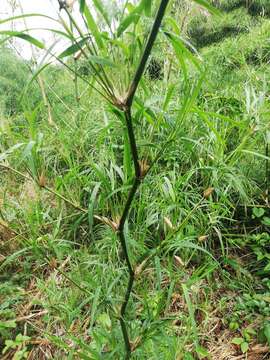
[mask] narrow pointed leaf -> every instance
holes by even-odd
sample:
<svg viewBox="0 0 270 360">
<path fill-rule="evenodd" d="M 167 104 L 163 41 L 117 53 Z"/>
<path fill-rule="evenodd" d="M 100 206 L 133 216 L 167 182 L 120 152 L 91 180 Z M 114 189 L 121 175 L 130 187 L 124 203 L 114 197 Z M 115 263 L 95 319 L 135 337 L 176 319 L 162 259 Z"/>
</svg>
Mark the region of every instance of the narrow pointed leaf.
<svg viewBox="0 0 270 360">
<path fill-rule="evenodd" d="M 151 12 L 152 0 L 143 0 L 142 2 L 142 6 L 146 16 L 150 17 L 151 16 Z"/>
<path fill-rule="evenodd" d="M 80 5 L 80 12 L 83 13 L 84 12 L 85 4 L 85 0 L 81 0 L 79 1 Z"/>
<path fill-rule="evenodd" d="M 0 35 L 6 35 L 10 37 L 17 37 L 28 42 L 37 47 L 41 49 L 43 49 L 45 48 L 44 44 L 35 38 L 25 33 L 16 31 L 2 30 L 4 31 L 0 31 Z"/>
<path fill-rule="evenodd" d="M 29 14 L 25 14 L 11 17 L 1 20 L 0 21 L 0 25 L 1 25 L 5 23 L 24 18 L 31 17 L 42 17 L 50 19 L 50 20 L 58 22 L 57 20 L 49 16 L 41 14 L 36 13 L 33 13 Z"/>
<path fill-rule="evenodd" d="M 138 22 L 143 11 L 149 11 L 149 4 L 146 4 L 148 1 L 148 3 L 151 1 L 149 0 L 142 0 L 137 7 L 136 7 L 121 21 L 119 26 L 117 30 L 117 37 L 121 36 L 126 29 L 132 24 L 136 24 Z M 151 13 L 151 9 L 150 7 L 150 11 Z"/>
<path fill-rule="evenodd" d="M 98 64 L 103 66 L 116 67 L 117 65 L 109 59 L 107 58 L 96 56 L 92 55 L 94 56 L 88 56 L 88 59 L 94 64 Z"/>
<path fill-rule="evenodd" d="M 93 36 L 99 48 L 104 48 L 104 46 L 101 34 L 95 21 L 86 3 L 85 2 L 83 8 L 80 9 L 84 11 L 83 12 L 81 11 L 84 15 L 86 19 L 89 31 Z"/>
<path fill-rule="evenodd" d="M 219 10 L 213 6 L 206 0 L 193 0 L 194 2 L 208 10 L 209 12 L 215 15 L 221 16 L 219 15 L 221 14 Z"/>
<path fill-rule="evenodd" d="M 117 30 L 117 37 L 120 37 L 129 26 L 134 23 L 136 24 L 139 21 L 140 15 L 139 13 L 134 11 L 135 12 L 130 13 L 127 17 L 126 16 L 120 24 Z"/>
<path fill-rule="evenodd" d="M 269 161 L 270 159 L 270 157 L 260 153 L 253 151 L 243 149 L 242 151 L 241 149 L 241 152 L 255 156 Z"/>
<path fill-rule="evenodd" d="M 96 8 L 100 13 L 103 17 L 108 26 L 110 27 L 111 24 L 109 18 L 108 14 L 101 0 L 93 0 L 93 2 Z"/>
<path fill-rule="evenodd" d="M 191 52 L 184 44 L 180 37 L 179 37 L 172 33 L 166 32 L 165 33 L 165 34 L 170 41 L 175 51 L 178 60 L 183 67 L 183 60 L 186 59 L 193 63 L 196 67 L 197 69 L 201 71 L 201 68 L 199 60 L 194 56 Z"/>
<path fill-rule="evenodd" d="M 77 52 L 82 49 L 83 45 L 88 41 L 88 38 L 85 38 L 70 46 L 61 53 L 58 57 L 60 59 L 61 59 L 68 56 L 75 54 Z"/>
<path fill-rule="evenodd" d="M 89 203 L 88 210 L 88 216 L 89 232 L 91 233 L 92 239 L 94 235 L 93 232 L 94 214 L 94 211 L 97 199 L 98 192 L 101 185 L 100 181 L 99 183 L 96 184 L 92 192 Z"/>
<path fill-rule="evenodd" d="M 38 28 L 38 30 L 43 30 L 51 32 L 64 37 L 72 40 L 72 36 L 69 34 L 65 32 L 50 28 Z"/>
</svg>

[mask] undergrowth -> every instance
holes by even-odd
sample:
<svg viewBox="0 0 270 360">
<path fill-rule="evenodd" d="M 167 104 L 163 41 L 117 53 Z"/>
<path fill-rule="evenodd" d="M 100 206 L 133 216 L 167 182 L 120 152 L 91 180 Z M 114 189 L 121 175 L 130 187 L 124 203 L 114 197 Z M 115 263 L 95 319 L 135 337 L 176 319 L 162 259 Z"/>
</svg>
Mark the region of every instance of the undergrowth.
<svg viewBox="0 0 270 360">
<path fill-rule="evenodd" d="M 227 14 L 212 15 L 199 7 L 185 8 L 188 14 L 195 12 L 196 17 L 185 23 L 184 34 L 177 47 L 170 36 L 176 27 L 177 20 L 185 18 L 185 13 L 169 8 L 153 52 L 155 61 L 160 61 L 162 73 L 156 78 L 146 69 L 134 100 L 132 119 L 140 157 L 140 166 L 147 174 L 134 198 L 124 230 L 131 262 L 134 266 L 135 281 L 126 316 L 133 359 L 232 359 L 236 358 L 265 359 L 269 358 L 270 328 L 270 270 L 269 152 L 270 133 L 269 124 L 269 22 L 266 11 L 254 14 L 241 3 L 224 6 L 220 0 L 216 5 Z M 119 318 L 128 279 L 124 252 L 119 243 L 118 227 L 133 175 L 133 167 L 128 134 L 121 111 L 98 95 L 80 78 L 76 79 L 63 65 L 54 63 L 47 67 L 42 74 L 52 112 L 53 124 L 48 121 L 47 109 L 34 80 L 25 90 L 28 64 L 7 47 L 2 47 L 0 75 L 1 108 L 0 141 L 0 343 L 1 359 L 124 359 L 125 351 Z M 132 49 L 120 44 L 125 56 L 118 59 L 121 66 L 128 65 L 133 72 L 145 39 L 144 26 L 150 29 L 151 17 L 143 15 L 143 22 L 134 24 L 137 43 L 131 41 L 129 31 L 125 39 Z M 111 71 L 110 77 L 120 90 L 128 81 L 130 73 Z M 85 60 L 80 60 L 81 74 L 91 80 L 91 70 Z M 75 66 L 72 58 L 66 62 L 71 68 Z M 75 95 L 76 80 L 79 99 Z M 110 46 L 119 46 L 116 39 Z M 175 125 L 172 140 L 168 142 Z"/>
</svg>

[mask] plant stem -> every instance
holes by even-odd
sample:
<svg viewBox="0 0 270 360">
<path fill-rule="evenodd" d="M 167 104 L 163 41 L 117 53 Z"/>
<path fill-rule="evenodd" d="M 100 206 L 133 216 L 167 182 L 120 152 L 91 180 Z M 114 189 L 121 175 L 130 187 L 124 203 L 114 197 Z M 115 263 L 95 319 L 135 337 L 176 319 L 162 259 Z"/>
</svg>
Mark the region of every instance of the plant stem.
<svg viewBox="0 0 270 360">
<path fill-rule="evenodd" d="M 132 266 L 128 252 L 127 243 L 124 232 L 124 227 L 128 217 L 129 212 L 138 189 L 145 176 L 141 171 L 136 140 L 133 128 L 131 110 L 134 97 L 140 81 L 145 70 L 146 64 L 149 57 L 155 41 L 168 4 L 169 0 L 161 0 L 159 8 L 155 18 L 154 23 L 138 66 L 133 79 L 128 89 L 124 103 L 122 103 L 120 107 L 124 112 L 128 135 L 132 156 L 135 173 L 132 187 L 128 195 L 120 220 L 118 228 L 119 237 L 121 245 L 127 265 L 129 274 L 129 279 L 125 294 L 124 300 L 121 306 L 120 317 L 120 322 L 126 350 L 126 355 L 125 359 L 129 360 L 132 352 L 130 340 L 125 319 L 126 310 L 134 284 L 135 277 L 135 273 Z"/>
<path fill-rule="evenodd" d="M 105 79 L 104 80 L 98 69 L 95 68 L 94 64 L 90 61 L 89 63 L 95 74 L 100 80 L 99 83 L 109 96 L 113 97 L 113 91 L 111 87 L 112 85 L 109 80 L 104 70 L 103 66 L 99 65 L 98 67 L 103 73 L 105 77 Z M 70 12 L 67 8 L 64 8 L 66 13 L 68 16 L 70 20 L 71 24 L 73 24 L 78 32 L 81 38 L 83 39 L 84 37 L 82 30 L 80 28 Z M 87 42 L 86 46 L 92 56 L 96 54 L 95 49 L 96 48 L 92 49 L 91 48 Z M 83 47 L 79 46 L 79 44 L 74 37 L 73 38 L 76 44 L 80 47 L 80 49 L 86 58 L 87 59 L 89 58 L 83 49 Z M 84 16 L 83 19 L 85 21 Z M 72 35 L 73 36 L 73 32 Z"/>
<path fill-rule="evenodd" d="M 168 4 L 169 0 L 161 0 L 161 1 L 155 20 L 151 31 L 148 39 L 137 70 L 129 88 L 126 99 L 126 105 L 131 107 L 132 105 L 133 99 L 137 89 L 139 83 L 144 72 L 147 61 L 149 57 L 155 41 L 161 24 L 163 18 Z"/>
<path fill-rule="evenodd" d="M 131 112 L 131 108 L 129 106 L 125 112 L 125 119 L 128 132 L 128 134 L 130 145 L 133 161 L 135 172 L 135 176 L 138 178 L 140 178 L 140 169 L 137 146 L 134 132 L 133 128 Z"/>
</svg>

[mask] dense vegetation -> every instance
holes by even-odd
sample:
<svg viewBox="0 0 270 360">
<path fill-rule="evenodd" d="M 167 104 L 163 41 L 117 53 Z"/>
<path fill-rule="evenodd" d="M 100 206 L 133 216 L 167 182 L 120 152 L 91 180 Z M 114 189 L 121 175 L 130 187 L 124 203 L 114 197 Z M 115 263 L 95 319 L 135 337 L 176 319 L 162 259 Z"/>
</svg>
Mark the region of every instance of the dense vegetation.
<svg viewBox="0 0 270 360">
<path fill-rule="evenodd" d="M 123 232 L 135 278 L 124 319 L 127 327 L 133 359 L 256 359 L 269 359 L 270 331 L 270 263 L 269 156 L 270 132 L 269 117 L 270 1 L 223 0 L 184 2 L 171 0 L 132 105 L 132 121 L 139 155 L 140 187 L 135 194 Z M 82 58 L 76 40 L 60 56 L 60 62 L 53 62 L 39 73 L 35 64 L 20 58 L 12 43 L 2 44 L 0 57 L 0 359 L 124 359 L 126 352 L 119 316 L 129 277 L 119 226 L 134 176 L 132 153 L 133 148 L 125 121 L 126 108 L 116 102 L 108 102 L 92 86 L 102 90 L 102 79 L 119 99 L 128 87 L 144 50 L 160 1 L 136 1 L 128 5 L 124 13 L 120 5 L 94 0 L 100 37 L 94 32 L 95 47 L 102 40 L 106 45 L 101 56 Z M 105 31 L 109 18 L 116 19 L 117 36 Z M 37 77 L 42 76 L 47 98 L 45 104 Z M 95 67 L 101 70 L 96 76 Z"/>
</svg>

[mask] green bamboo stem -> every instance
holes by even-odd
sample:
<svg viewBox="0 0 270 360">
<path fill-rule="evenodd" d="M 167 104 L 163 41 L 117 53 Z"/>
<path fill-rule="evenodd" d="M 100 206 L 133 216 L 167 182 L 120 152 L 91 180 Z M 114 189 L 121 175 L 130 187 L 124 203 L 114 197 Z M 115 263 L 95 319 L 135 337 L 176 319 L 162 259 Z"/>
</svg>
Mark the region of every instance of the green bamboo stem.
<svg viewBox="0 0 270 360">
<path fill-rule="evenodd" d="M 124 232 L 124 227 L 127 220 L 130 209 L 137 192 L 146 174 L 141 171 L 135 134 L 133 128 L 131 111 L 135 94 L 137 90 L 140 81 L 145 70 L 146 65 L 150 55 L 165 13 L 169 0 L 161 0 L 154 22 L 143 53 L 133 79 L 128 89 L 124 102 L 119 104 L 119 108 L 124 111 L 125 119 L 128 132 L 128 136 L 131 150 L 135 174 L 132 186 L 127 198 L 119 223 L 118 232 L 121 245 L 127 265 L 129 274 L 129 278 L 123 302 L 121 306 L 120 315 L 120 322 L 126 350 L 126 360 L 130 359 L 132 350 L 125 317 L 127 307 L 132 291 L 135 279 L 135 272 L 133 269 L 128 252 L 127 243 Z"/>
</svg>

